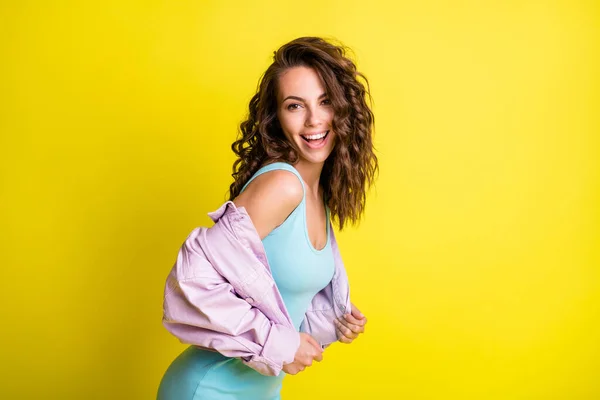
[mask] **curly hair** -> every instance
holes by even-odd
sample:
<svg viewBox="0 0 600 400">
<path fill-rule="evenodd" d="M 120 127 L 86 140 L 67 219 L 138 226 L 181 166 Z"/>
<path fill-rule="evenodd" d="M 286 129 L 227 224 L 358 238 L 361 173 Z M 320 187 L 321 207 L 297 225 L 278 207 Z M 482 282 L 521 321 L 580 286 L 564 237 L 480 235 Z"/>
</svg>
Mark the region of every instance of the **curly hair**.
<svg viewBox="0 0 600 400">
<path fill-rule="evenodd" d="M 353 61 L 346 56 L 347 47 L 340 45 L 335 45 L 319 37 L 300 37 L 282 46 L 274 52 L 273 61 L 259 81 L 257 92 L 250 101 L 248 118 L 240 124 L 241 133 L 231 147 L 238 157 L 234 163 L 232 176 L 234 180 L 229 189 L 230 200 L 236 198 L 245 184 L 264 163 L 279 161 L 295 164 L 299 157 L 294 145 L 286 139 L 277 117 L 277 94 L 279 77 L 290 68 L 301 66 L 314 69 L 322 81 L 334 111 L 332 126 L 337 138 L 334 148 L 325 162 L 320 178 L 320 184 L 333 221 L 337 220 L 340 231 L 348 220 L 355 226 L 364 212 L 367 190 L 374 182 L 375 175 L 378 171 L 378 163 L 372 139 L 374 116 L 369 106 L 372 102 L 368 80 L 362 73 L 358 72 Z"/>
</svg>

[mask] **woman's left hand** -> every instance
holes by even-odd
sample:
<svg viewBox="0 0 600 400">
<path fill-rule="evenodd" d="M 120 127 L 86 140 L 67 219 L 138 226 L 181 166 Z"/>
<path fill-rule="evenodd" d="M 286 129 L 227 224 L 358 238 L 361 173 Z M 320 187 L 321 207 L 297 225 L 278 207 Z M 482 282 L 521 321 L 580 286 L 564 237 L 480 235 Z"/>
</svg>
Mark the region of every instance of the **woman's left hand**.
<svg viewBox="0 0 600 400">
<path fill-rule="evenodd" d="M 338 318 L 334 321 L 339 339 L 340 342 L 348 344 L 358 337 L 359 334 L 365 332 L 365 325 L 367 322 L 367 318 L 358 310 L 354 304 L 351 304 L 351 313 L 346 314 L 342 317 Z"/>
</svg>

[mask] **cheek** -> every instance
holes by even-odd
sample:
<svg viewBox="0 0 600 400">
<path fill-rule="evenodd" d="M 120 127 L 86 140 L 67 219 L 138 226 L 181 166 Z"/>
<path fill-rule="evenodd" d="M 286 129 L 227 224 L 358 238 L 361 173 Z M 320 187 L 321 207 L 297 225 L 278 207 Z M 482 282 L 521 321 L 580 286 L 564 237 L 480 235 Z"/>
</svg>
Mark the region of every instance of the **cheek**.
<svg viewBox="0 0 600 400">
<path fill-rule="evenodd" d="M 330 141 L 330 146 L 332 150 L 335 145 L 336 145 L 338 138 L 336 133 L 332 131 L 333 135 Z"/>
<path fill-rule="evenodd" d="M 292 141 L 293 139 L 294 134 L 295 130 L 294 130 L 293 126 L 290 125 L 290 121 L 285 119 L 279 121 L 283 134 L 288 141 Z"/>
<path fill-rule="evenodd" d="M 334 115 L 334 110 L 332 108 L 328 108 L 327 117 L 327 118 L 330 123 L 333 119 Z"/>
<path fill-rule="evenodd" d="M 290 137 L 291 133 L 290 134 L 290 129 L 289 122 L 285 120 L 280 120 L 280 125 L 284 135 L 285 136 L 288 138 Z"/>
<path fill-rule="evenodd" d="M 280 123 L 283 129 L 288 133 L 293 134 L 297 132 L 302 129 L 303 123 L 302 117 L 300 113 L 296 113 L 292 115 L 291 114 L 286 116 L 282 119 L 280 119 Z"/>
</svg>

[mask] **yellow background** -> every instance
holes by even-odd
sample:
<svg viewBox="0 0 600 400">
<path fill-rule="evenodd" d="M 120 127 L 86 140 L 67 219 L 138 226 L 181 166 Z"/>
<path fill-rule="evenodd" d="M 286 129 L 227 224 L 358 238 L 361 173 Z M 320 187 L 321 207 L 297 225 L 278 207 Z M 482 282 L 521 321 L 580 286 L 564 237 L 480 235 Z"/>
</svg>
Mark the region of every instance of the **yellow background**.
<svg viewBox="0 0 600 400">
<path fill-rule="evenodd" d="M 234 159 L 230 148 L 259 78 L 278 46 L 301 35 L 333 36 L 353 48 L 359 68 L 371 81 L 376 119 L 376 140 L 381 170 L 376 188 L 370 192 L 364 222 L 337 235 L 352 284 L 353 301 L 369 318 L 366 334 L 350 346 L 337 344 L 325 352 L 325 360 L 299 376 L 285 378 L 284 399 L 600 399 L 600 169 L 599 66 L 600 9 L 594 1 L 434 1 L 171 2 L 149 1 L 9 1 L 0 4 L 0 197 L 1 328 L 0 399 L 152 399 L 167 364 L 185 348 L 160 325 L 163 283 L 181 244 L 193 227 L 210 224 L 206 214 L 224 202 Z"/>
</svg>

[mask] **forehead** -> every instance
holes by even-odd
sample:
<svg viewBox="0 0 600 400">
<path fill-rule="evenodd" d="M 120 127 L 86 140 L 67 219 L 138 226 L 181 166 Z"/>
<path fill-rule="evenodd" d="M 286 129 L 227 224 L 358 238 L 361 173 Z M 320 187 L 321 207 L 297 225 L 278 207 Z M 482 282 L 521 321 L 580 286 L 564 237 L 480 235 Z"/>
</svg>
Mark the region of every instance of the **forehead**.
<svg viewBox="0 0 600 400">
<path fill-rule="evenodd" d="M 287 70 L 282 74 L 280 75 L 278 85 L 278 100 L 280 101 L 289 96 L 297 96 L 306 99 L 317 98 L 323 93 L 325 93 L 325 88 L 318 74 L 314 69 L 306 67 L 295 67 Z"/>
</svg>

